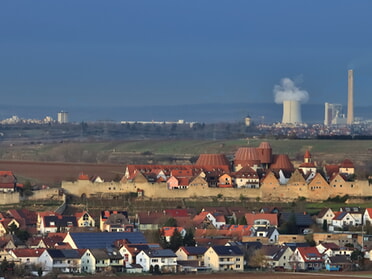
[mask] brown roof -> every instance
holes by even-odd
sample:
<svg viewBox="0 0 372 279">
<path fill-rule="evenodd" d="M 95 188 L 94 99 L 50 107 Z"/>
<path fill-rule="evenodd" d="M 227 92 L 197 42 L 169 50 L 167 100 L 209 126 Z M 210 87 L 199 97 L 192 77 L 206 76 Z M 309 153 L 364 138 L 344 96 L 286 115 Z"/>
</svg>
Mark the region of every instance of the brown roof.
<svg viewBox="0 0 372 279">
<path fill-rule="evenodd" d="M 240 164 L 241 165 L 250 165 L 248 166 L 258 165 L 261 163 L 259 155 L 256 148 L 250 147 L 241 147 L 236 151 L 234 159 L 234 164 L 236 165 Z"/>
<path fill-rule="evenodd" d="M 284 154 L 280 154 L 278 155 L 274 155 L 273 158 L 273 162 L 270 167 L 270 169 L 275 170 L 279 170 L 277 169 L 292 171 L 294 170 L 293 164 L 291 163 L 289 158 L 288 155 Z"/>
<path fill-rule="evenodd" d="M 341 164 L 340 166 L 343 168 L 354 168 L 354 166 L 351 160 L 347 159 L 345 159 Z"/>
<path fill-rule="evenodd" d="M 195 165 L 204 166 L 216 166 L 225 165 L 229 166 L 230 164 L 228 160 L 224 154 L 200 154 L 199 158 L 198 159 L 195 164 Z"/>
</svg>

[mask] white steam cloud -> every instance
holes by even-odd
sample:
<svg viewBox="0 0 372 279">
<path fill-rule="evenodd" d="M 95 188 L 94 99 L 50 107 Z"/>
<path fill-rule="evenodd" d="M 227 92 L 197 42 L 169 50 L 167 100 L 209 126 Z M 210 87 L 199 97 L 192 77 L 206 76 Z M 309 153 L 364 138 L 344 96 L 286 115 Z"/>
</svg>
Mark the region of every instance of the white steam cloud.
<svg viewBox="0 0 372 279">
<path fill-rule="evenodd" d="M 283 78 L 280 83 L 279 85 L 275 85 L 273 90 L 275 99 L 275 103 L 281 104 L 284 101 L 288 101 L 292 100 L 302 102 L 300 103 L 305 103 L 309 100 L 309 95 L 307 91 L 299 89 L 295 84 L 296 83 L 289 78 Z"/>
</svg>

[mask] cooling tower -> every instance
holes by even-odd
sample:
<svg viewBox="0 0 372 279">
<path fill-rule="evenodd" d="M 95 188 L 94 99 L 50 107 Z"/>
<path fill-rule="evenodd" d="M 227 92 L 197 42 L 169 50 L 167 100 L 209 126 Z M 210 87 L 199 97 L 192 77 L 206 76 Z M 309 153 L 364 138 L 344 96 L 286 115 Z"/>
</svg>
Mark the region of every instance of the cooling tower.
<svg viewBox="0 0 372 279">
<path fill-rule="evenodd" d="M 348 70 L 348 91 L 347 116 L 347 124 L 349 125 L 353 124 L 354 120 L 354 114 L 353 95 L 353 70 Z"/>
<path fill-rule="evenodd" d="M 283 101 L 283 114 L 282 123 L 285 124 L 291 124 L 302 123 L 301 114 L 301 105 L 299 101 L 293 100 L 285 100 L 287 101 Z"/>
</svg>

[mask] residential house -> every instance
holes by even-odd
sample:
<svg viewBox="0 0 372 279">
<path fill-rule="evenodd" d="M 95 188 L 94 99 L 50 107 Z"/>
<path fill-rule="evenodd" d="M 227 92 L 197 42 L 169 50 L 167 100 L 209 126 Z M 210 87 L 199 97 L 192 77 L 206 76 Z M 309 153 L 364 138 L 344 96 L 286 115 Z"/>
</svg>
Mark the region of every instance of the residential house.
<svg viewBox="0 0 372 279">
<path fill-rule="evenodd" d="M 250 235 L 251 236 L 243 236 L 242 240 L 245 242 L 259 241 L 263 243 L 264 244 L 274 244 L 278 243 L 279 237 L 279 233 L 276 227 L 258 227 L 254 229 L 253 229 Z"/>
<path fill-rule="evenodd" d="M 276 267 L 280 267 L 286 270 L 290 270 L 292 268 L 290 264 L 290 259 L 292 255 L 293 251 L 288 246 L 284 245 L 263 245 L 260 251 L 265 258 L 265 267 L 270 269 L 274 269 Z"/>
<path fill-rule="evenodd" d="M 75 213 L 75 215 L 77 222 L 78 227 L 95 227 L 95 221 L 93 217 L 86 211 L 81 212 Z"/>
<path fill-rule="evenodd" d="M 350 213 L 352 217 L 353 217 L 355 221 L 354 225 L 357 226 L 363 224 L 363 214 L 365 210 L 360 208 L 361 207 L 344 207 L 340 208 L 341 213 L 342 212 L 346 212 Z"/>
<path fill-rule="evenodd" d="M 125 268 L 125 264 L 124 259 L 117 249 L 103 249 L 96 248 L 92 249 L 87 249 L 84 253 L 81 258 L 81 271 L 92 274 L 99 272 L 113 270 L 117 272 L 123 272 Z"/>
<path fill-rule="evenodd" d="M 116 211 L 118 210 L 111 211 L 105 210 L 107 211 L 102 211 L 100 215 L 100 229 L 101 231 L 110 232 L 116 232 L 127 231 L 128 224 L 129 226 L 130 224 L 128 218 L 128 213 L 125 211 Z"/>
<path fill-rule="evenodd" d="M 372 225 L 372 208 L 366 208 L 363 215 L 363 225 Z"/>
<path fill-rule="evenodd" d="M 194 217 L 193 220 L 195 227 L 202 228 L 211 228 L 218 229 L 222 227 L 222 226 L 226 224 L 226 221 L 224 215 L 217 213 L 212 214 L 211 212 L 206 211 L 202 211 L 202 212 Z"/>
<path fill-rule="evenodd" d="M 326 225 L 331 225 L 332 223 L 332 221 L 335 216 L 335 214 L 331 208 L 323 208 L 318 214 L 316 217 L 316 223 L 319 225 L 323 225 L 325 221 L 328 224 Z"/>
<path fill-rule="evenodd" d="M 232 188 L 233 186 L 232 177 L 228 174 L 226 173 L 218 177 L 218 187 L 221 188 Z"/>
<path fill-rule="evenodd" d="M 351 271 L 353 266 L 353 264 L 349 257 L 348 257 L 344 255 L 337 255 L 333 256 L 327 256 L 324 263 L 325 265 L 325 269 L 328 271 Z"/>
<path fill-rule="evenodd" d="M 340 246 L 335 243 L 331 242 L 320 242 L 316 247 L 320 254 L 329 256 L 329 257 L 337 255 L 339 255 L 340 251 Z"/>
<path fill-rule="evenodd" d="M 255 227 L 262 227 L 271 226 L 278 227 L 278 214 L 274 213 L 246 213 L 245 216 L 247 224 L 247 225 L 251 225 Z"/>
<path fill-rule="evenodd" d="M 44 251 L 46 249 L 37 249 L 23 248 L 19 248 L 17 249 L 13 249 L 9 250 L 9 254 L 11 255 L 12 259 L 11 261 L 15 262 L 17 264 L 21 264 L 27 266 L 36 265 L 38 262 L 39 258 Z M 10 259 L 7 260 L 10 261 Z"/>
<path fill-rule="evenodd" d="M 131 266 L 135 264 L 136 264 L 136 257 L 139 252 L 143 250 L 157 249 L 161 249 L 160 245 L 157 243 L 148 244 L 140 243 L 134 243 L 130 244 L 125 241 L 126 242 L 115 246 L 119 247 L 119 251 L 122 256 L 123 256 L 125 263 L 126 266 Z"/>
<path fill-rule="evenodd" d="M 0 191 L 3 192 L 16 192 L 17 180 L 12 171 L 0 171 Z"/>
<path fill-rule="evenodd" d="M 170 242 L 171 240 L 171 238 L 176 230 L 179 232 L 182 237 L 183 238 L 184 238 L 186 234 L 186 230 L 182 227 L 164 227 L 161 229 L 161 233 L 165 238 L 166 242 Z"/>
<path fill-rule="evenodd" d="M 354 226 L 355 224 L 355 220 L 352 215 L 348 212 L 344 212 L 340 211 L 342 212 L 335 212 L 335 216 L 332 220 L 332 227 L 342 229 L 348 226 Z M 331 230 L 331 226 L 329 229 Z"/>
<path fill-rule="evenodd" d="M 40 233 L 42 234 L 60 232 L 65 232 L 69 231 L 71 227 L 77 227 L 77 223 L 76 218 L 75 216 L 67 216 L 55 215 L 53 216 L 43 216 L 42 219 L 40 226 Z"/>
<path fill-rule="evenodd" d="M 177 269 L 177 256 L 172 250 L 168 249 L 151 249 L 149 250 L 143 250 L 138 253 L 136 257 L 136 263 L 143 267 L 143 271 L 148 272 L 154 272 L 171 273 L 175 273 Z"/>
<path fill-rule="evenodd" d="M 321 254 L 319 252 L 316 247 L 297 247 L 292 256 L 290 260 L 291 265 L 293 270 L 308 270 L 306 271 L 312 270 L 316 271 L 322 269 L 324 261 Z"/>
<path fill-rule="evenodd" d="M 154 230 L 158 230 L 170 217 L 166 215 L 162 212 L 152 212 L 148 211 L 146 212 L 141 212 L 137 214 L 137 223 L 139 231 Z"/>
<path fill-rule="evenodd" d="M 38 263 L 42 265 L 43 270 L 48 271 L 56 270 L 63 273 L 81 273 L 81 257 L 85 251 L 81 249 L 64 249 L 60 250 L 56 249 L 46 249 L 39 258 Z"/>
<path fill-rule="evenodd" d="M 238 188 L 259 188 L 260 186 L 260 179 L 258 173 L 252 168 L 248 166 L 246 166 L 241 169 L 233 174 L 233 182 L 237 189 Z"/>
<path fill-rule="evenodd" d="M 208 248 L 204 255 L 205 266 L 212 269 L 212 271 L 228 271 L 226 270 L 243 271 L 244 269 L 244 254 L 238 246 L 213 246 Z"/>
<path fill-rule="evenodd" d="M 297 233 L 302 234 L 302 233 L 306 234 L 306 233 L 314 223 L 313 219 L 312 219 L 311 215 L 305 212 L 302 213 L 298 212 L 291 213 L 285 212 L 284 211 L 281 215 L 280 220 L 281 224 L 290 222 L 294 222 L 296 226 L 297 232 Z"/>
<path fill-rule="evenodd" d="M 199 246 L 193 247 L 195 246 L 182 246 L 175 252 L 177 256 L 177 260 L 180 261 L 196 261 L 198 266 L 204 266 L 204 255 L 207 249 L 207 247 Z"/>
<path fill-rule="evenodd" d="M 115 232 L 111 233 L 99 232 L 89 232 L 73 233 L 69 232 L 64 239 L 63 242 L 70 244 L 73 249 L 85 249 L 102 248 L 113 247 L 115 242 L 119 240 L 125 240 L 129 243 L 147 243 L 147 242 L 142 232 Z"/>
</svg>

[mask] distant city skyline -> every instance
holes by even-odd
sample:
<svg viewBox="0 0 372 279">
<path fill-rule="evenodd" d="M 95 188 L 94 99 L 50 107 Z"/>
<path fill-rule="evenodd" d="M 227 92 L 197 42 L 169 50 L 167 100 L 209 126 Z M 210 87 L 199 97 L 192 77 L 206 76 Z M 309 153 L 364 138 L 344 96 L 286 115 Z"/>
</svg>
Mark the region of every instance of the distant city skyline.
<svg viewBox="0 0 372 279">
<path fill-rule="evenodd" d="M 103 2 L 94 0 L 70 1 L 21 1 L 0 2 L 0 92 L 2 105 L 41 106 L 50 106 L 69 111 L 71 107 L 123 107 L 223 103 L 275 103 L 274 93 L 275 87 L 287 78 L 294 81 L 298 89 L 308 93 L 308 104 L 338 103 L 347 105 L 347 70 L 354 69 L 354 106 L 372 106 L 372 38 L 370 28 L 372 24 L 372 2 L 367 0 L 351 2 L 343 0 L 319 1 L 272 0 L 234 1 L 164 1 L 115 1 Z M 280 115 L 282 106 L 276 106 Z"/>
</svg>

